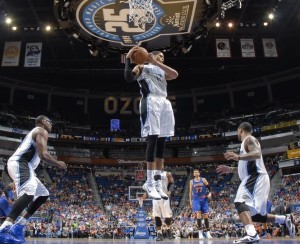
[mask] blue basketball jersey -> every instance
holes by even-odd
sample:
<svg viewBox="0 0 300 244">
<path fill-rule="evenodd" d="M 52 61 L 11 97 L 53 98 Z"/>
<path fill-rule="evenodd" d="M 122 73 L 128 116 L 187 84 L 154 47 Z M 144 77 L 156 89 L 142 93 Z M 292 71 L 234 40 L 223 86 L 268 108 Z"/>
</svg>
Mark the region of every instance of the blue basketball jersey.
<svg viewBox="0 0 300 244">
<path fill-rule="evenodd" d="M 204 183 L 202 179 L 202 177 L 201 176 L 199 181 L 195 181 L 195 179 L 193 179 L 192 184 L 192 199 L 197 199 L 201 198 L 206 197 L 208 192 L 207 193 L 207 188 Z"/>
</svg>

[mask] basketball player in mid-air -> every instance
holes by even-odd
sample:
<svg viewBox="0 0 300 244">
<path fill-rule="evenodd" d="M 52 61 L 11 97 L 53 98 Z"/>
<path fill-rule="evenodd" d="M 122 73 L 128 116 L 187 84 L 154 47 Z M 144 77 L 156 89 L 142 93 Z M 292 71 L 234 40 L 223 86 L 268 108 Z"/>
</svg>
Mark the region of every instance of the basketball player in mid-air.
<svg viewBox="0 0 300 244">
<path fill-rule="evenodd" d="M 38 166 L 41 159 L 47 163 L 58 167 L 62 169 L 68 169 L 64 161 L 58 161 L 51 156 L 47 150 L 48 133 L 50 133 L 52 128 L 52 124 L 49 118 L 43 115 L 41 115 L 36 118 L 35 123 L 36 127 L 29 132 L 13 155 L 9 159 L 7 165 L 9 175 L 14 182 L 16 190 L 17 198 L 8 216 L 0 228 L 0 244 L 9 243 L 24 243 L 25 239 L 23 233 L 23 229 L 25 226 L 27 219 L 33 215 L 38 210 L 41 205 L 45 203 L 49 196 L 49 192 L 36 176 L 34 171 Z M 24 212 L 17 222 L 14 224 L 15 221 L 24 210 Z"/>
<path fill-rule="evenodd" d="M 285 224 L 289 231 L 289 235 L 293 238 L 295 235 L 295 228 L 292 214 L 284 215 L 273 215 L 267 213 L 267 204 L 270 188 L 270 180 L 263 161 L 260 143 L 258 141 L 252 134 L 252 125 L 247 122 L 242 122 L 237 129 L 238 139 L 242 141 L 239 155 L 231 151 L 224 154 L 225 158 L 228 160 L 233 160 L 238 162 L 238 167 L 231 167 L 224 165 L 219 165 L 216 171 L 220 174 L 238 172 L 241 183 L 238 189 L 234 203 L 239 215 L 240 219 L 244 226 L 247 234 L 246 236 L 236 240 L 232 243 L 252 243 L 259 242 L 259 236 L 252 222 L 266 223 L 267 222 L 272 223 Z"/>
<path fill-rule="evenodd" d="M 190 181 L 189 198 L 191 207 L 193 212 L 196 213 L 197 224 L 199 231 L 199 239 L 203 239 L 204 238 L 203 234 L 201 221 L 202 215 L 203 213 L 205 227 L 204 231 L 206 235 L 207 238 L 211 239 L 212 237 L 210 233 L 208 216 L 209 210 L 209 204 L 208 202 L 210 198 L 211 200 L 211 192 L 210 187 L 208 182 L 205 178 L 201 177 L 200 176 L 200 172 L 198 169 L 194 169 L 193 173 L 195 178 Z"/>
<path fill-rule="evenodd" d="M 174 129 L 175 121 L 172 107 L 170 102 L 167 98 L 167 80 L 172 80 L 178 77 L 177 71 L 164 64 L 164 56 L 162 52 L 156 51 L 149 53 L 148 64 L 137 65 L 131 70 L 130 63 L 131 56 L 139 47 L 136 46 L 129 50 L 126 56 L 124 75 L 125 80 L 129 82 L 137 81 L 140 87 L 140 92 L 142 96 L 140 103 L 141 137 L 148 137 L 146 153 L 147 169 L 147 179 L 143 187 L 151 198 L 156 199 L 168 199 L 168 196 L 163 192 L 161 182 L 161 173 L 166 137 L 174 136 Z"/>
<path fill-rule="evenodd" d="M 155 220 L 156 225 L 157 235 L 156 241 L 162 241 L 164 240 L 162 232 L 162 218 L 166 219 L 165 220 L 166 227 L 167 231 L 166 230 L 167 238 L 169 239 L 173 239 L 172 234 L 171 226 L 172 216 L 172 212 L 170 202 L 170 198 L 175 186 L 174 181 L 174 179 L 171 172 L 165 171 L 163 166 L 161 173 L 162 189 L 168 196 L 168 200 L 161 199 L 159 200 L 153 199 L 153 216 Z M 147 197 L 147 193 L 146 192 L 145 197 L 146 198 Z"/>
</svg>

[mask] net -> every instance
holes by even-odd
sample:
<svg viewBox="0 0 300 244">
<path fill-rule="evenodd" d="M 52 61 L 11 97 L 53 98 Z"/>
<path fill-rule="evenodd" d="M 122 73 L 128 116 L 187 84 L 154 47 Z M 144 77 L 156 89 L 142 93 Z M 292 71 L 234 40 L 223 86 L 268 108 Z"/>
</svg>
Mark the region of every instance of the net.
<svg viewBox="0 0 300 244">
<path fill-rule="evenodd" d="M 135 25 L 141 27 L 139 28 L 145 29 L 145 24 L 148 23 L 152 23 L 154 20 L 154 11 L 152 3 L 152 0 L 128 0 L 129 6 L 129 11 L 130 9 L 129 16 L 129 22 L 134 22 Z"/>
<path fill-rule="evenodd" d="M 142 188 L 142 186 L 129 186 L 129 193 L 128 200 L 134 200 L 138 201 L 139 199 L 139 198 L 143 196 L 145 192 Z M 144 200 L 152 200 L 148 198 L 146 199 Z"/>
</svg>

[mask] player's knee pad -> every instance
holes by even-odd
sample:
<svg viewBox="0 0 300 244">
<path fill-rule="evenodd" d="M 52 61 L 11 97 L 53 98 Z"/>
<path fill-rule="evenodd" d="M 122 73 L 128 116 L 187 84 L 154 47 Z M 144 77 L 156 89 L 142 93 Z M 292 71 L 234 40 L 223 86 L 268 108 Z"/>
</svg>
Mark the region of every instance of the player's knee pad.
<svg viewBox="0 0 300 244">
<path fill-rule="evenodd" d="M 260 214 L 255 214 L 257 215 L 252 216 L 252 220 L 253 222 L 266 223 L 267 221 L 267 215 L 264 216 Z"/>
<path fill-rule="evenodd" d="M 206 219 L 208 219 L 208 214 L 203 214 L 203 218 Z"/>
<path fill-rule="evenodd" d="M 152 135 L 148 136 L 148 142 L 146 152 L 146 161 L 149 162 L 153 162 L 155 161 L 155 157 L 156 145 L 158 137 L 157 135 Z"/>
<path fill-rule="evenodd" d="M 235 202 L 234 205 L 235 203 L 235 208 L 236 208 L 239 214 L 246 211 L 250 211 L 249 207 L 244 203 L 246 202 Z"/>
<path fill-rule="evenodd" d="M 158 158 L 163 158 L 164 156 L 165 144 L 166 138 L 164 137 L 160 137 L 162 138 L 158 138 L 157 141 L 156 156 Z"/>
<path fill-rule="evenodd" d="M 157 227 L 161 227 L 162 226 L 162 222 L 160 217 L 155 217 L 156 228 Z"/>
<path fill-rule="evenodd" d="M 171 218 L 165 218 L 165 221 L 166 225 L 171 225 Z"/>
</svg>

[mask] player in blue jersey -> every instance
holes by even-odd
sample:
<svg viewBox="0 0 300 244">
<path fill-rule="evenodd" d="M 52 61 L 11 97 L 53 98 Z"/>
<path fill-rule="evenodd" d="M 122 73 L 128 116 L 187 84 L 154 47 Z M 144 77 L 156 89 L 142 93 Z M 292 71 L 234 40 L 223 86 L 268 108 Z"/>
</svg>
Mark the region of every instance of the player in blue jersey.
<svg viewBox="0 0 300 244">
<path fill-rule="evenodd" d="M 201 221 L 202 215 L 203 213 L 205 227 L 204 232 L 206 232 L 206 237 L 208 238 L 212 238 L 211 234 L 210 233 L 208 216 L 209 212 L 209 199 L 211 199 L 211 192 L 210 187 L 208 182 L 205 178 L 201 177 L 200 176 L 200 172 L 198 169 L 194 169 L 193 173 L 195 178 L 190 181 L 190 188 L 189 195 L 190 203 L 192 210 L 192 211 L 196 213 L 197 223 L 199 230 L 199 239 L 203 239 L 203 233 L 201 225 Z"/>
<path fill-rule="evenodd" d="M 5 219 L 7 217 L 11 210 L 13 204 L 14 198 L 14 185 L 13 183 L 9 183 L 4 189 L 0 191 L 0 217 L 1 219 Z"/>
</svg>

